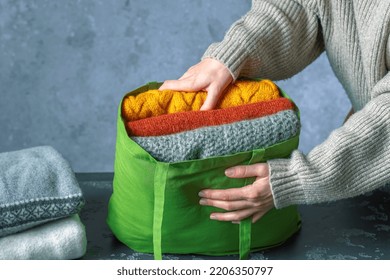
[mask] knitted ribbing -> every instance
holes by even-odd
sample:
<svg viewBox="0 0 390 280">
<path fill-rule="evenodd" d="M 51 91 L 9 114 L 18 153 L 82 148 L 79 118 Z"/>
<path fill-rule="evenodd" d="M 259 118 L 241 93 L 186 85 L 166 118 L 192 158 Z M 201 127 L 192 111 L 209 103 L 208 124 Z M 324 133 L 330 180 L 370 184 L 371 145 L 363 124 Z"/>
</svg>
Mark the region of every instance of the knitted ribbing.
<svg viewBox="0 0 390 280">
<path fill-rule="evenodd" d="M 169 135 L 149 137 L 132 137 L 132 139 L 147 151 L 157 160 L 165 162 L 175 162 L 187 160 L 207 158 L 214 156 L 228 155 L 260 148 L 264 148 L 288 139 L 299 133 L 300 125 L 299 119 L 294 110 L 284 110 L 272 115 L 262 117 L 251 120 L 247 120 L 218 126 L 211 126 Z"/>
<path fill-rule="evenodd" d="M 206 98 L 207 92 L 183 92 L 171 90 L 150 90 L 134 96 L 129 96 L 125 97 L 122 103 L 122 117 L 127 121 L 133 121 L 139 119 L 147 118 L 160 115 L 188 111 L 195 111 L 200 109 Z M 242 80 L 230 85 L 226 90 L 225 94 L 220 100 L 216 108 L 226 108 L 268 100 L 276 99 L 281 96 L 277 87 L 271 80 L 251 81 L 246 81 Z"/>
<path fill-rule="evenodd" d="M 202 111 L 192 111 L 169 114 L 128 122 L 125 124 L 129 136 L 159 136 L 172 134 L 207 126 L 213 126 L 231 123 L 243 120 L 247 120 L 273 114 L 280 111 L 294 108 L 294 104 L 287 98 L 278 98 L 273 100 L 238 106 L 221 109 Z"/>
<path fill-rule="evenodd" d="M 306 156 L 297 150 L 293 152 L 291 159 L 276 159 L 268 161 L 270 168 L 270 181 L 275 203 L 277 208 L 299 203 L 315 203 L 350 197 L 372 190 L 390 182 L 390 112 L 390 78 L 387 73 L 390 68 L 390 48 L 387 47 L 390 27 L 390 1 L 369 0 L 353 1 L 325 0 L 299 0 L 295 1 L 265 0 L 254 0 L 251 11 L 231 27 L 222 42 L 210 46 L 203 57 L 209 57 L 219 60 L 229 68 L 235 79 L 240 75 L 251 77 L 266 77 L 274 80 L 291 77 L 315 59 L 325 47 L 332 68 L 347 92 L 356 113 L 340 128 L 336 130 L 320 145 L 316 147 Z"/>
</svg>

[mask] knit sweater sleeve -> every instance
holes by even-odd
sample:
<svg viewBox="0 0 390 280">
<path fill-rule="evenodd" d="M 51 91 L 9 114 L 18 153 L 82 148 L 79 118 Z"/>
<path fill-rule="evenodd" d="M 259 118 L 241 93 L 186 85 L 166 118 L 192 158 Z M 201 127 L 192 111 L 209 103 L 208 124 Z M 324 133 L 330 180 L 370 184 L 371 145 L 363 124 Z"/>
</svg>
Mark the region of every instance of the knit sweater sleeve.
<svg viewBox="0 0 390 280">
<path fill-rule="evenodd" d="M 268 161 L 270 168 L 270 181 L 276 207 L 281 208 L 293 204 L 308 204 L 336 200 L 355 196 L 385 185 L 390 182 L 390 73 L 376 84 L 371 94 L 374 98 L 361 110 L 356 113 L 341 127 L 332 132 L 330 136 L 323 143 L 316 147 L 306 156 L 299 151 L 294 151 L 290 159 L 277 159 Z"/>
<path fill-rule="evenodd" d="M 223 63 L 230 71 L 235 80 L 238 76 L 267 78 L 275 80 L 288 78 L 300 71 L 318 57 L 324 48 L 319 20 L 313 11 L 291 0 L 253 0 L 251 10 L 243 17 L 232 25 L 221 42 L 210 45 L 202 58 L 213 58 Z"/>
</svg>

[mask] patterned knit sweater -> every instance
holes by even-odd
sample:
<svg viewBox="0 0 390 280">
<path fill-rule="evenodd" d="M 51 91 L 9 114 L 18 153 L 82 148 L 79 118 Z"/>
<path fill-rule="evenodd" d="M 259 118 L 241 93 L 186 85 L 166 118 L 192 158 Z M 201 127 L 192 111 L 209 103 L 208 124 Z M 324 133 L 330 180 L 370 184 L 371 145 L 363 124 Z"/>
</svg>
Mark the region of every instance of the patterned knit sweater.
<svg viewBox="0 0 390 280">
<path fill-rule="evenodd" d="M 288 78 L 302 70 L 325 50 L 336 75 L 344 87 L 356 113 L 341 127 L 332 132 L 328 138 L 306 155 L 297 150 L 293 152 L 290 159 L 269 160 L 270 172 L 270 182 L 276 207 L 280 208 L 293 204 L 307 204 L 329 201 L 351 197 L 373 190 L 390 182 L 390 72 L 390 43 L 389 39 L 390 25 L 390 0 L 296 0 L 254 0 L 251 10 L 230 28 L 222 42 L 212 44 L 202 58 L 210 57 L 218 60 L 227 66 L 235 79 L 240 75 L 250 77 L 262 77 L 275 80 Z"/>
</svg>

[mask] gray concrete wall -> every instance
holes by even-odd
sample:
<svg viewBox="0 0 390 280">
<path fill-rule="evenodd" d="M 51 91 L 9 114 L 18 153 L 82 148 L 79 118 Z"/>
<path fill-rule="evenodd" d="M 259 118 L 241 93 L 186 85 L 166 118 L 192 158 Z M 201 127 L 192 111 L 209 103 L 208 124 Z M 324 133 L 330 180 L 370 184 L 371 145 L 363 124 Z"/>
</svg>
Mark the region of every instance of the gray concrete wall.
<svg viewBox="0 0 390 280">
<path fill-rule="evenodd" d="M 20 149 L 40 145 L 51 145 L 61 152 L 70 162 L 76 172 L 108 172 L 113 171 L 117 106 L 123 94 L 149 81 L 178 78 L 186 69 L 197 62 L 209 44 L 222 39 L 227 28 L 250 8 L 250 1 L 224 0 L 167 0 L 163 1 L 141 0 L 96 1 L 0 0 L 0 152 Z M 349 108 L 349 103 L 342 88 L 333 74 L 324 54 L 303 72 L 288 80 L 277 83 L 293 97 L 301 108 L 303 127 L 300 148 L 306 152 L 323 141 L 332 130 L 340 125 Z"/>
</svg>

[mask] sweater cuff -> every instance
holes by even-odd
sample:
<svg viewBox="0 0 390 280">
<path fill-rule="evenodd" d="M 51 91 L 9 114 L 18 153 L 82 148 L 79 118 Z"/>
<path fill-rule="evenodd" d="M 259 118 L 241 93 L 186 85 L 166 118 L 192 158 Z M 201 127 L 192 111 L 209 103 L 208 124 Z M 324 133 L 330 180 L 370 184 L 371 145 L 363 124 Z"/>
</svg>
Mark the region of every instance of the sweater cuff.
<svg viewBox="0 0 390 280">
<path fill-rule="evenodd" d="M 214 43 L 210 45 L 202 57 L 202 60 L 206 58 L 211 58 L 217 60 L 226 66 L 230 72 L 232 76 L 234 81 L 238 78 L 241 70 L 247 58 L 247 51 L 241 46 L 245 45 L 241 42 L 237 42 L 230 38 L 225 38 L 224 41 L 218 43 Z"/>
<path fill-rule="evenodd" d="M 270 182 L 271 190 L 273 195 L 275 207 L 278 209 L 289 206 L 295 204 L 302 204 L 306 202 L 306 198 L 298 174 L 290 169 L 289 163 L 290 163 L 289 159 L 274 159 L 268 161 L 270 176 Z"/>
</svg>

